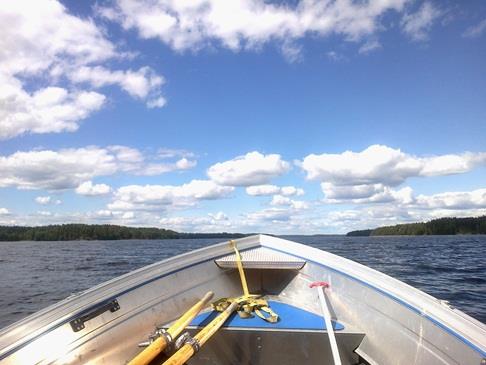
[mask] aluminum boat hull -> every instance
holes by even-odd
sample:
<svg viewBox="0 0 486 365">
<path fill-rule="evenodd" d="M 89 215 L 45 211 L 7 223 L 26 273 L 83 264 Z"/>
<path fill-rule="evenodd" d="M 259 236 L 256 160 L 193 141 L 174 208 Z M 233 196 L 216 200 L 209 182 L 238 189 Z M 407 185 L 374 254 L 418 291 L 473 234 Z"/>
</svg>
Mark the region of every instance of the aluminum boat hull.
<svg viewBox="0 0 486 365">
<path fill-rule="evenodd" d="M 309 287 L 309 282 L 325 281 L 330 284 L 327 295 L 333 319 L 345 327 L 335 333 L 343 364 L 418 364 L 423 365 L 446 364 L 465 364 L 478 365 L 486 363 L 486 326 L 480 322 L 413 287 L 353 261 L 301 244 L 265 235 L 257 235 L 236 240 L 238 248 L 242 252 L 250 291 L 262 294 L 271 300 L 320 316 L 322 312 L 316 290 Z M 209 290 L 215 292 L 215 298 L 241 295 L 241 286 L 237 270 L 232 267 L 232 249 L 227 241 L 168 259 L 124 275 L 66 299 L 26 318 L 0 331 L 0 364 L 125 364 L 141 350 L 137 344 L 146 340 L 156 327 L 170 324 Z M 308 364 L 333 364 L 326 330 L 313 328 L 271 328 L 229 326 L 222 329 L 190 360 L 189 364 L 294 364 L 298 362 Z M 86 319 L 78 329 L 73 326 L 81 317 Z M 198 326 L 192 325 L 187 329 L 193 333 L 198 332 Z M 258 257 L 253 261 L 250 252 Z"/>
</svg>

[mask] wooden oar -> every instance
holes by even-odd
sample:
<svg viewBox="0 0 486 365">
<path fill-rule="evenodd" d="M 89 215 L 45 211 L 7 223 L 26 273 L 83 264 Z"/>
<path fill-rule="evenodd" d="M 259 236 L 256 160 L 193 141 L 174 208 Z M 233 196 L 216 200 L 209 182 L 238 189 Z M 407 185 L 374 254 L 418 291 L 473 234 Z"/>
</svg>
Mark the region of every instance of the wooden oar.
<svg viewBox="0 0 486 365">
<path fill-rule="evenodd" d="M 324 288 L 328 288 L 329 284 L 325 282 L 315 282 L 310 284 L 310 288 L 317 287 L 318 294 L 324 318 L 332 352 L 334 365 L 341 365 L 341 361 L 336 339 L 335 336 L 331 320 L 331 315 L 325 297 Z"/>
<path fill-rule="evenodd" d="M 212 298 L 214 294 L 211 290 L 205 294 L 203 298 L 194 305 L 175 322 L 166 330 L 168 336 L 160 336 L 127 364 L 129 365 L 147 365 L 169 345 L 169 341 L 176 338 L 208 303 Z"/>
<path fill-rule="evenodd" d="M 237 302 L 232 302 L 227 308 L 198 333 L 194 337 L 191 341 L 187 342 L 173 355 L 169 359 L 162 364 L 164 365 L 181 365 L 187 362 L 211 337 L 224 323 L 232 313 L 236 310 L 238 306 Z"/>
</svg>

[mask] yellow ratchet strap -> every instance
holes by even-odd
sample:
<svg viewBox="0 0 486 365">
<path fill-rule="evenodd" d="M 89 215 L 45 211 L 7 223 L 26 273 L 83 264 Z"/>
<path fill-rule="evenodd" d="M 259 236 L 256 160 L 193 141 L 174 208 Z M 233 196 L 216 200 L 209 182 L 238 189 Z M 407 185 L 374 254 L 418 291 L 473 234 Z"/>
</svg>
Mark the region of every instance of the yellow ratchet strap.
<svg viewBox="0 0 486 365">
<path fill-rule="evenodd" d="M 243 296 L 232 298 L 222 298 L 212 303 L 213 309 L 219 312 L 222 312 L 234 302 L 238 303 L 237 313 L 242 318 L 252 318 L 254 313 L 259 317 L 264 320 L 271 323 L 275 323 L 278 321 L 279 317 L 269 306 L 267 301 L 259 295 L 250 294 L 248 288 L 246 278 L 241 259 L 241 256 L 236 246 L 235 242 L 231 239 L 230 243 L 235 251 L 237 268 L 239 272 L 243 292 Z"/>
</svg>

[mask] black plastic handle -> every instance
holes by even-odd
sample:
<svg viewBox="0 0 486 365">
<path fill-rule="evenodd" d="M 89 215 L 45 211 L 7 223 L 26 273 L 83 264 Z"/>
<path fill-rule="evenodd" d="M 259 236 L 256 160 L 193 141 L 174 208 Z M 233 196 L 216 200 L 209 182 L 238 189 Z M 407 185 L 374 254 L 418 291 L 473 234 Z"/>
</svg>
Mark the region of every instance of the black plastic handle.
<svg viewBox="0 0 486 365">
<path fill-rule="evenodd" d="M 103 303 L 93 309 L 87 313 L 69 322 L 74 332 L 77 332 L 85 328 L 84 323 L 96 317 L 109 310 L 111 312 L 115 312 L 120 309 L 120 306 L 116 299 L 107 302 Z"/>
</svg>

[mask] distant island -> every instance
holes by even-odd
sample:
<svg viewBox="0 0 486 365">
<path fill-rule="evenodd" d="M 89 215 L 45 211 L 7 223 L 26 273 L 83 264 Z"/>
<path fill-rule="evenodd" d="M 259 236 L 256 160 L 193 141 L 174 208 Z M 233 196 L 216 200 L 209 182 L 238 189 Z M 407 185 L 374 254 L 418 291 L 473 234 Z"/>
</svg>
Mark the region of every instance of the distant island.
<svg viewBox="0 0 486 365">
<path fill-rule="evenodd" d="M 23 226 L 0 226 L 0 241 L 57 241 L 80 240 L 113 240 L 136 239 L 161 239 L 216 238 L 240 238 L 248 235 L 237 233 L 181 233 L 170 230 L 155 228 L 132 227 L 113 225 L 66 224 L 60 225 L 36 226 L 33 227 Z"/>
<path fill-rule="evenodd" d="M 445 218 L 435 219 L 427 222 L 404 224 L 400 224 L 392 226 L 386 226 L 373 229 L 359 230 L 349 232 L 346 236 L 374 236 L 397 235 L 444 235 L 467 234 L 486 234 L 486 216 L 481 216 L 482 217 L 452 218 Z"/>
</svg>

